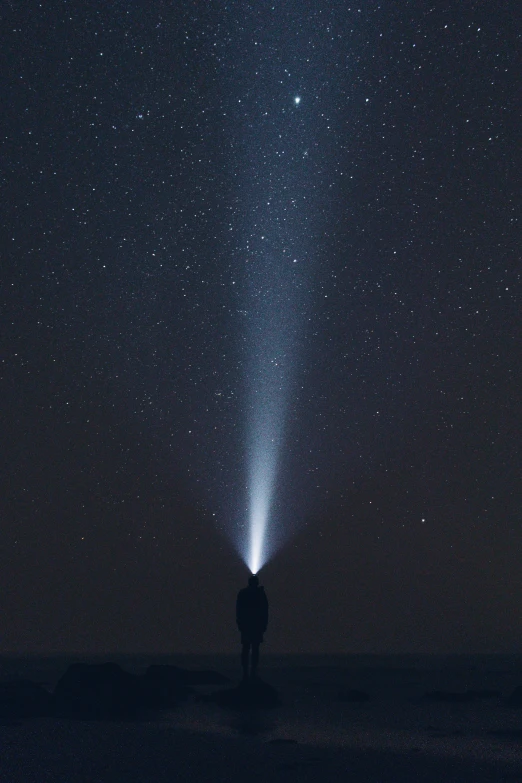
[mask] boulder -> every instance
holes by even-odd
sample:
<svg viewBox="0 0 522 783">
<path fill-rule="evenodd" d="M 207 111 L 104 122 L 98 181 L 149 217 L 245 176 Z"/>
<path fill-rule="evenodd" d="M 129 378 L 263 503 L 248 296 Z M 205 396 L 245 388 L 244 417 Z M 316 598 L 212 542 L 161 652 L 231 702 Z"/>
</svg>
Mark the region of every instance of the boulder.
<svg viewBox="0 0 522 783">
<path fill-rule="evenodd" d="M 99 718 L 130 714 L 143 705 L 143 698 L 139 678 L 125 671 L 115 663 L 108 663 L 92 665 L 81 663 L 72 664 L 58 682 L 54 692 L 56 705 L 58 712 L 77 717 Z"/>
<path fill-rule="evenodd" d="M 80 663 L 72 664 L 56 685 L 54 696 L 58 713 L 74 717 L 97 718 L 128 715 L 142 709 L 167 709 L 175 706 L 193 692 L 192 684 L 221 684 L 228 681 L 224 676 L 212 671 L 188 671 L 174 666 L 164 665 L 151 665 L 142 677 L 125 672 L 117 663 L 108 663 L 92 665 Z"/>
<path fill-rule="evenodd" d="M 141 691 L 142 705 L 147 708 L 166 709 L 174 706 L 181 700 L 187 698 L 192 689 L 185 684 L 184 670 L 177 667 L 165 665 L 153 665 L 148 668 L 145 674 L 139 678 Z"/>
</svg>

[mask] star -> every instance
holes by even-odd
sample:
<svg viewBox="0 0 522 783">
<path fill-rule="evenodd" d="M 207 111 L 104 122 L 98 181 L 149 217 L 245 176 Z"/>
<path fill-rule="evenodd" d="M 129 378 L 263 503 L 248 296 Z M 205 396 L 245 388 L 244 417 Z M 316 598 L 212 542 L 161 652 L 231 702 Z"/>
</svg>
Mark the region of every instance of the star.
<svg viewBox="0 0 522 783">
<path fill-rule="evenodd" d="M 296 96 L 294 99 L 294 103 L 296 106 L 299 105 L 299 104 L 301 100 L 300 96 Z"/>
</svg>

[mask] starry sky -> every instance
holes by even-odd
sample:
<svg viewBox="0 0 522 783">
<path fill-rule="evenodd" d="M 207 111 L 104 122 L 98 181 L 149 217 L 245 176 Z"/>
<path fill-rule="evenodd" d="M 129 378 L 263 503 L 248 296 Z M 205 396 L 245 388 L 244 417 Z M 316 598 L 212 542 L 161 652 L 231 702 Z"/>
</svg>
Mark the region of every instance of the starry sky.
<svg viewBox="0 0 522 783">
<path fill-rule="evenodd" d="M 234 652 L 238 646 L 233 601 L 250 572 L 242 561 L 252 454 L 268 431 L 277 451 L 271 531 L 273 555 L 261 573 L 272 608 L 264 652 L 519 652 L 522 644 L 522 529 L 520 516 L 519 117 L 517 112 L 516 3 L 313 0 L 166 2 L 80 0 L 4 0 L 0 6 L 0 180 L 1 342 L 0 652 Z"/>
</svg>

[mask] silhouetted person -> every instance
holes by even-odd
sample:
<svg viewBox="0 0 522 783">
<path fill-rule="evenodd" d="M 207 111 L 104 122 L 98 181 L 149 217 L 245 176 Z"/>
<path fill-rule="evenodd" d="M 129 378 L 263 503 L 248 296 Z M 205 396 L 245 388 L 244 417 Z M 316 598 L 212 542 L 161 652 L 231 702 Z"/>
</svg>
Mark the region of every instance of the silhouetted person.
<svg viewBox="0 0 522 783">
<path fill-rule="evenodd" d="M 243 670 L 243 680 L 247 679 L 248 675 L 250 651 L 251 651 L 251 665 L 250 674 L 252 678 L 256 676 L 259 658 L 259 646 L 263 639 L 263 635 L 266 630 L 268 621 L 268 601 L 263 587 L 259 585 L 259 578 L 253 574 L 249 579 L 247 587 L 240 590 L 237 597 L 236 608 L 236 622 L 241 633 L 242 651 L 241 658 Z"/>
</svg>

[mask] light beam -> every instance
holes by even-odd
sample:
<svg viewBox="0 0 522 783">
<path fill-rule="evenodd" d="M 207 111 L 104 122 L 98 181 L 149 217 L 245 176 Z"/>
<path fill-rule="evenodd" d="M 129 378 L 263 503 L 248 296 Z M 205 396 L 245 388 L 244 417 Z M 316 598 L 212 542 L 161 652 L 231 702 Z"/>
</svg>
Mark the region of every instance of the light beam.
<svg viewBox="0 0 522 783">
<path fill-rule="evenodd" d="M 257 573 L 269 557 L 272 543 L 268 534 L 271 513 L 273 504 L 276 479 L 284 428 L 285 406 L 282 387 L 269 389 L 269 377 L 261 385 L 262 394 L 270 394 L 271 398 L 260 401 L 257 410 L 253 409 L 253 419 L 250 424 L 251 444 L 248 460 L 249 487 L 248 488 L 249 515 L 248 535 L 246 551 L 246 562 L 252 573 Z"/>
<path fill-rule="evenodd" d="M 247 469 L 248 516 L 247 533 L 244 543 L 244 560 L 253 573 L 257 573 L 276 548 L 278 536 L 271 516 L 274 511 L 275 491 L 285 433 L 295 360 L 295 338 L 299 317 L 299 298 L 296 293 L 296 267 L 289 263 L 275 242 L 270 250 L 261 249 L 254 257 L 249 280 L 249 295 L 251 306 L 247 338 L 248 353 L 247 370 Z"/>
</svg>

